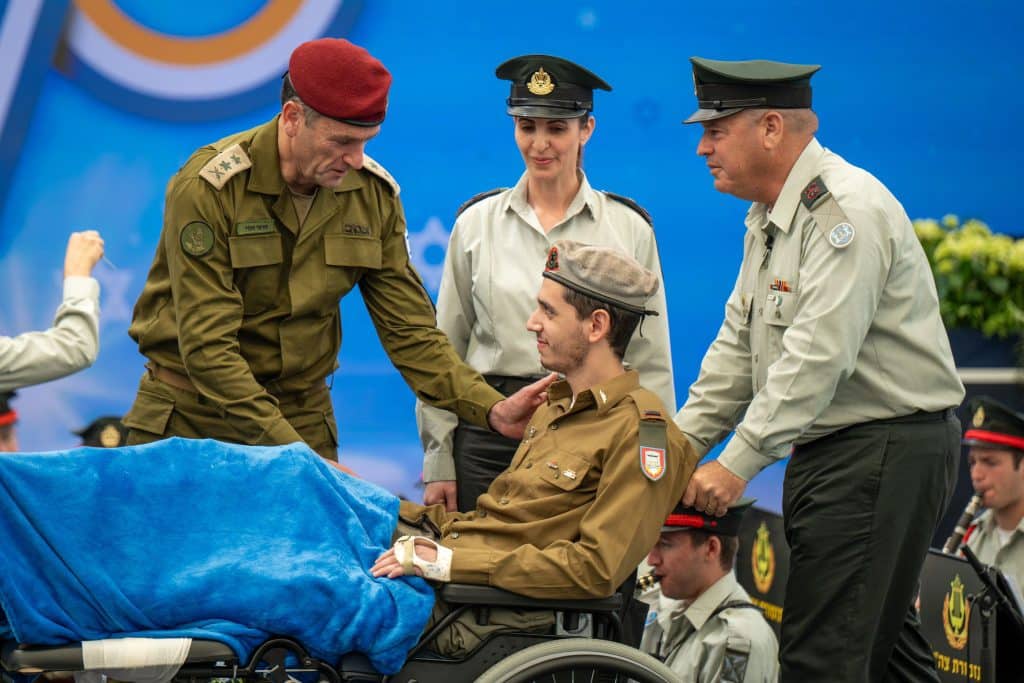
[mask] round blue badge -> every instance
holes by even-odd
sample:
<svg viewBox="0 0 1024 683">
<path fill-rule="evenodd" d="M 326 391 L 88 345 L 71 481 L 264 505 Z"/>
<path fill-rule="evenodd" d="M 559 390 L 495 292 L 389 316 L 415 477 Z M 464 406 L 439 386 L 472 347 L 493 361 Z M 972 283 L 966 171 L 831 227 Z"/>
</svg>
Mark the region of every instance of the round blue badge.
<svg viewBox="0 0 1024 683">
<path fill-rule="evenodd" d="M 828 236 L 828 240 L 833 247 L 840 248 L 845 248 L 853 241 L 855 234 L 855 229 L 851 224 L 843 222 L 833 227 Z"/>
</svg>

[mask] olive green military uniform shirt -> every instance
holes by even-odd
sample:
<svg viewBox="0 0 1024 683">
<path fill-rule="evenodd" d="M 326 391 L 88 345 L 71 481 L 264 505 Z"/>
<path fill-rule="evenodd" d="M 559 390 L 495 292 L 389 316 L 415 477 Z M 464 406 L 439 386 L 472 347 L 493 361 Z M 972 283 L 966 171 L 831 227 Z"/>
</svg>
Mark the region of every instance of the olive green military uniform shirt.
<svg viewBox="0 0 1024 683">
<path fill-rule="evenodd" d="M 675 420 L 702 456 L 735 428 L 735 434 L 717 460 L 746 481 L 790 451 L 791 445 L 805 443 L 851 425 L 909 415 L 917 411 L 938 411 L 959 405 L 964 395 L 940 315 L 935 284 L 927 259 L 902 206 L 880 182 L 865 171 L 851 165 L 812 139 L 794 164 L 773 208 L 757 202 L 748 210 L 742 266 L 717 336 L 704 358 L 699 375 Z"/>
<path fill-rule="evenodd" d="M 586 598 L 610 596 L 633 571 L 657 539 L 663 520 L 678 500 L 696 465 L 697 457 L 675 425 L 665 419 L 667 412 L 655 395 L 640 387 L 637 372 L 630 371 L 573 397 L 566 381 L 551 386 L 547 404 L 538 409 L 508 469 L 494 480 L 487 492 L 479 497 L 476 511 L 449 514 L 441 505 L 426 507 L 403 501 L 399 513 L 406 522 L 416 523 L 425 518 L 439 529 L 442 543 L 453 549 L 451 581 L 495 586 L 532 597 Z M 647 453 L 650 474 L 645 474 L 643 448 L 664 448 L 661 472 L 656 468 L 656 454 Z M 650 428 L 661 435 L 662 445 L 646 436 Z M 641 427 L 641 415 L 649 425 Z"/>
<path fill-rule="evenodd" d="M 386 352 L 419 398 L 455 412 L 474 424 L 486 426 L 486 413 L 502 397 L 461 361 L 436 326 L 432 305 L 409 261 L 398 184 L 374 161 L 366 156 L 363 170 L 350 170 L 334 190 L 319 188 L 300 230 L 292 198 L 279 169 L 277 118 L 263 125 L 223 139 L 195 152 L 168 184 L 163 232 L 129 330 L 143 355 L 160 366 L 188 376 L 201 397 L 223 415 L 224 431 L 207 435 L 254 444 L 281 444 L 301 440 L 279 410 L 276 397 L 319 387 L 336 368 L 341 339 L 340 300 L 357 284 Z M 124 421 L 135 428 L 145 416 L 141 394 Z"/>
<path fill-rule="evenodd" d="M 1001 543 L 996 522 L 991 512 L 986 510 L 971 527 L 966 543 L 983 563 L 997 567 L 1006 575 L 1015 581 L 1019 590 L 1024 594 L 1024 517 L 1019 521 L 1017 527 L 1012 530 L 1005 545 Z"/>
<path fill-rule="evenodd" d="M 758 609 L 747 606 L 751 598 L 737 582 L 734 573 L 728 572 L 691 603 L 664 597 L 657 586 L 640 597 L 651 606 L 640 649 L 662 660 L 677 674 L 681 683 L 775 683 L 779 676 L 778 645 L 774 632 Z M 743 603 L 743 606 L 722 607 L 728 603 Z"/>
<path fill-rule="evenodd" d="M 527 200 L 528 174 L 524 173 L 515 186 L 471 205 L 458 216 L 448 245 L 437 303 L 438 327 L 447 334 L 459 355 L 482 374 L 522 377 L 544 376 L 534 337 L 525 325 L 535 307 L 546 257 L 554 241 L 568 239 L 592 245 L 614 247 L 633 257 L 664 283 L 654 230 L 644 215 L 614 196 L 592 189 L 585 174 L 579 170 L 580 187 L 562 222 L 545 232 Z M 640 373 L 643 386 L 653 391 L 669 408 L 676 408 L 673 382 L 665 286 L 661 286 L 646 305 L 660 314 L 646 318 L 630 340 L 624 361 Z M 424 449 L 423 481 L 456 480 L 453 439 L 457 421 L 454 416 L 417 402 L 417 423 Z"/>
</svg>

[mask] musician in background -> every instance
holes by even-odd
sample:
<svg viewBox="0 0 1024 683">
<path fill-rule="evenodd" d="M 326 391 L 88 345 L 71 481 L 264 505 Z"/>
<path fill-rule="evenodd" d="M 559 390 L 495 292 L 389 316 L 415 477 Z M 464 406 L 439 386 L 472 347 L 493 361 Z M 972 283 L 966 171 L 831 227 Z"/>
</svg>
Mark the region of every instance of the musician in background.
<svg viewBox="0 0 1024 683">
<path fill-rule="evenodd" d="M 658 541 L 646 559 L 658 584 L 639 596 L 651 606 L 640 649 L 665 662 L 686 683 L 773 683 L 778 680 L 778 644 L 773 631 L 737 581 L 733 569 L 738 548 L 738 533 L 743 515 L 753 501 L 747 498 L 731 506 L 722 518 L 679 504 L 665 522 Z"/>
<path fill-rule="evenodd" d="M 1016 581 L 1018 587 L 1024 587 L 1024 463 L 1024 416 L 989 397 L 978 397 L 971 402 L 972 421 L 964 436 L 964 444 L 969 446 L 968 459 L 972 483 L 986 509 L 967 530 L 965 542 L 983 563 L 995 566 Z"/>
</svg>

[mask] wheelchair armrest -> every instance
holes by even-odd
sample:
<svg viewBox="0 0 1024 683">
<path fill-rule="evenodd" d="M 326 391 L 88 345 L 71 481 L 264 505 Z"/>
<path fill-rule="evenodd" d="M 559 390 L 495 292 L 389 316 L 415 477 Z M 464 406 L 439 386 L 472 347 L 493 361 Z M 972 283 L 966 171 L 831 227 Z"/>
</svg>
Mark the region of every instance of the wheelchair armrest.
<svg viewBox="0 0 1024 683">
<path fill-rule="evenodd" d="M 600 612 L 616 612 L 621 609 L 623 597 L 619 592 L 605 598 L 583 599 L 541 599 L 528 597 L 495 587 L 470 584 L 448 583 L 442 586 L 439 592 L 441 599 L 451 605 L 474 605 L 492 607 L 507 607 L 521 609 L 537 609 L 561 611 Z"/>
</svg>

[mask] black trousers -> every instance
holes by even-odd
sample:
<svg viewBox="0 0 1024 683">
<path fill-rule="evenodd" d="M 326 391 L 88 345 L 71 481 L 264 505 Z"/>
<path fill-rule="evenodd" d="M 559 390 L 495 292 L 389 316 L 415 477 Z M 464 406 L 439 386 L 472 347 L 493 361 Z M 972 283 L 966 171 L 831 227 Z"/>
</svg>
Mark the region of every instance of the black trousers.
<svg viewBox="0 0 1024 683">
<path fill-rule="evenodd" d="M 931 648 L 918 629 L 919 623 L 913 603 L 923 562 L 935 527 L 947 505 L 955 483 L 960 449 L 960 424 L 952 410 L 863 423 L 796 447 L 785 474 L 783 510 L 791 556 L 782 623 L 780 658 L 783 683 L 820 681 L 869 682 L 884 681 L 938 681 Z"/>
<path fill-rule="evenodd" d="M 520 442 L 460 420 L 453 435 L 453 456 L 456 470 L 458 510 L 464 512 L 476 509 L 476 500 L 481 494 L 485 493 L 494 479 L 508 467 L 518 447 Z M 539 379 L 485 375 L 486 382 L 504 395 L 508 396 Z"/>
</svg>

